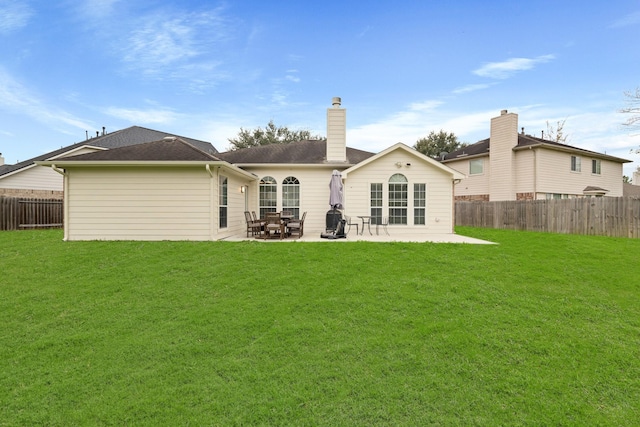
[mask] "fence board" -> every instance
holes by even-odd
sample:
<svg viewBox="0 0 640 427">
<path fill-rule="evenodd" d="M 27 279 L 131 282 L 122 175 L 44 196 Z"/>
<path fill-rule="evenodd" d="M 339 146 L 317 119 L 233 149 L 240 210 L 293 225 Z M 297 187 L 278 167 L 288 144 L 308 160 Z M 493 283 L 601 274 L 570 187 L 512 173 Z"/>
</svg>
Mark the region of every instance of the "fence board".
<svg viewBox="0 0 640 427">
<path fill-rule="evenodd" d="M 455 203 L 455 213 L 456 225 L 465 226 L 574 234 L 597 235 L 640 238 L 640 198 L 618 198 L 600 197 L 595 198 L 559 199 L 527 201 L 497 201 L 493 202 L 461 201 Z"/>
<path fill-rule="evenodd" d="M 0 196 L 0 230 L 13 230 L 29 228 L 59 228 L 63 226 L 63 201 L 58 199 L 15 198 L 15 197 Z"/>
</svg>

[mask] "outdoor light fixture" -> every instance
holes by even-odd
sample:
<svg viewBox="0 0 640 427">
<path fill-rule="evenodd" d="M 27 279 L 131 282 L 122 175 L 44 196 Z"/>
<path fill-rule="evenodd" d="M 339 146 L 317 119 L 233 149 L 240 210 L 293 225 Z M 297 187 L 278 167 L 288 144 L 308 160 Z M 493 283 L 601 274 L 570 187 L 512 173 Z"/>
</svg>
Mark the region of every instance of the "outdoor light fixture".
<svg viewBox="0 0 640 427">
<path fill-rule="evenodd" d="M 246 189 L 246 186 L 241 186 L 240 188 L 240 192 L 243 193 L 245 193 Z"/>
</svg>

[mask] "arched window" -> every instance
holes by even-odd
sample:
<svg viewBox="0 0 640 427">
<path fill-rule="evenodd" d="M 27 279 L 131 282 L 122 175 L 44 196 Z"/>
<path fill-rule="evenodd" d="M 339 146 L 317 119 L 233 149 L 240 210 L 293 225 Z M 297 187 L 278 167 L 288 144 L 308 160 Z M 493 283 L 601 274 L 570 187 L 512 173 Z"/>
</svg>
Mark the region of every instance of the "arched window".
<svg viewBox="0 0 640 427">
<path fill-rule="evenodd" d="M 388 187 L 389 224 L 400 224 L 407 225 L 408 192 L 408 179 L 402 174 L 393 174 L 389 180 Z"/>
<path fill-rule="evenodd" d="M 289 211 L 293 214 L 295 218 L 299 218 L 300 204 L 300 183 L 298 179 L 292 176 L 289 176 L 283 180 L 282 185 L 282 211 Z"/>
<path fill-rule="evenodd" d="M 267 212 L 277 212 L 277 182 L 274 178 L 270 176 L 266 176 L 260 180 L 259 191 L 259 203 L 260 217 L 265 218 Z"/>
</svg>

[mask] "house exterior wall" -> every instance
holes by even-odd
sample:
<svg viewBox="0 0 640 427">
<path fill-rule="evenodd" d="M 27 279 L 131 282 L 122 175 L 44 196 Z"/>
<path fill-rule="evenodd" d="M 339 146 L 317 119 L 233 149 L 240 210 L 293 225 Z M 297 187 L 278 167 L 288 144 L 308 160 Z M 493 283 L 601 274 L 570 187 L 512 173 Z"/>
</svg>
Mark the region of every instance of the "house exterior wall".
<svg viewBox="0 0 640 427">
<path fill-rule="evenodd" d="M 466 159 L 452 162 L 447 162 L 446 165 L 451 168 L 466 175 L 466 177 L 454 186 L 455 200 L 467 200 L 474 201 L 476 200 L 489 201 L 491 168 L 491 164 L 489 160 L 489 156 L 480 157 L 483 161 L 483 173 L 470 175 L 470 160 Z"/>
<path fill-rule="evenodd" d="M 306 210 L 307 214 L 304 226 L 305 233 L 322 233 L 326 227 L 326 213 L 330 209 L 329 200 L 329 184 L 334 166 L 320 167 L 297 167 L 281 166 L 279 167 L 247 167 L 243 169 L 256 175 L 259 179 L 249 187 L 249 210 L 259 212 L 259 182 L 263 177 L 270 176 L 274 178 L 278 184 L 277 205 L 277 211 L 282 211 L 282 184 L 284 179 L 290 176 L 297 178 L 300 183 L 300 216 Z"/>
<path fill-rule="evenodd" d="M 213 225 L 217 225 L 217 210 L 211 210 L 213 191 L 217 191 L 217 180 L 211 177 L 204 168 L 120 168 L 79 168 L 67 169 L 67 219 L 65 235 L 68 240 L 207 240 L 212 238 Z"/>
<path fill-rule="evenodd" d="M 19 170 L 0 178 L 0 188 L 9 189 L 43 190 L 63 192 L 63 177 L 52 169 L 48 167 L 42 167 L 35 165 Z"/>
<path fill-rule="evenodd" d="M 416 156 L 401 150 L 397 150 L 367 164 L 348 174 L 345 187 L 345 213 L 357 220 L 357 215 L 370 215 L 371 210 L 370 199 L 370 187 L 372 183 L 383 183 L 383 216 L 389 216 L 388 205 L 389 198 L 388 194 L 389 180 L 394 174 L 403 174 L 408 181 L 407 225 L 389 224 L 388 229 L 391 236 L 400 235 L 409 236 L 418 233 L 427 234 L 453 233 L 453 184 L 451 175 L 429 164 Z M 422 183 L 426 184 L 426 224 L 422 225 L 414 224 L 413 184 Z"/>
<path fill-rule="evenodd" d="M 4 176 L 0 176 L 0 194 L 3 194 L 18 197 L 23 197 L 62 198 L 63 192 L 63 177 L 51 168 L 33 164 Z M 82 147 L 66 153 L 57 157 L 58 158 L 69 155 L 76 155 L 98 151 L 92 147 Z"/>
<path fill-rule="evenodd" d="M 600 175 L 592 173 L 592 157 L 580 155 L 581 171 L 577 172 L 571 171 L 571 156 L 576 154 L 547 149 L 537 150 L 538 154 L 538 193 L 542 196 L 546 194 L 564 194 L 576 196 L 583 196 L 583 190 L 588 186 L 596 186 L 609 190 L 606 196 L 619 197 L 623 196 L 622 164 L 607 160 L 600 160 L 601 170 Z"/>
<path fill-rule="evenodd" d="M 514 161 L 514 173 L 515 177 L 514 190 L 516 195 L 516 199 L 520 200 L 527 199 L 534 199 L 537 186 L 537 175 L 536 170 L 537 154 L 537 150 L 523 150 L 515 152 Z"/>
</svg>

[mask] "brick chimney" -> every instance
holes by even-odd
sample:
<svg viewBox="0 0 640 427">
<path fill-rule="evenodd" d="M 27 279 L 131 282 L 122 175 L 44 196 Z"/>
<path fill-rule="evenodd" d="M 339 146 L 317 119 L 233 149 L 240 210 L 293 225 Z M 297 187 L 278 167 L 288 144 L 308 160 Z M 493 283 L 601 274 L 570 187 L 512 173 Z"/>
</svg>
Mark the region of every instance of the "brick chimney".
<svg viewBox="0 0 640 427">
<path fill-rule="evenodd" d="M 327 109 L 327 129 L 326 158 L 327 162 L 340 162 L 344 163 L 347 161 L 346 156 L 346 110 L 341 107 L 341 98 L 335 96 L 332 100 L 332 107 Z"/>
<path fill-rule="evenodd" d="M 516 147 L 518 140 L 518 115 L 513 113 L 508 113 L 507 110 L 502 110 L 500 116 L 491 119 L 490 138 L 490 186 L 489 191 L 490 201 L 497 200 L 516 200 L 515 182 L 514 147 Z"/>
</svg>

